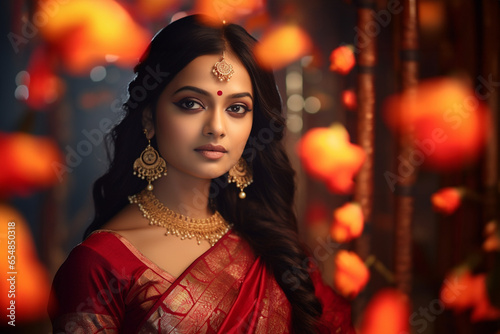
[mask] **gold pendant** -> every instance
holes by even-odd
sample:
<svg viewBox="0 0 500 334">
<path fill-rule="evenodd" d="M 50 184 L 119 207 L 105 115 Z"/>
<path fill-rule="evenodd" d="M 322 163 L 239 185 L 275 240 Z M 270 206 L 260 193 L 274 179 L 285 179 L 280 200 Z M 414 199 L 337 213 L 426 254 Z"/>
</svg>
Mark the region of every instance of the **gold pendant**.
<svg viewBox="0 0 500 334">
<path fill-rule="evenodd" d="M 221 60 L 221 61 L 215 63 L 215 64 L 212 71 L 215 76 L 220 80 L 218 81 L 229 81 L 232 76 L 234 73 L 233 66 L 225 61 L 224 54 Z"/>
</svg>

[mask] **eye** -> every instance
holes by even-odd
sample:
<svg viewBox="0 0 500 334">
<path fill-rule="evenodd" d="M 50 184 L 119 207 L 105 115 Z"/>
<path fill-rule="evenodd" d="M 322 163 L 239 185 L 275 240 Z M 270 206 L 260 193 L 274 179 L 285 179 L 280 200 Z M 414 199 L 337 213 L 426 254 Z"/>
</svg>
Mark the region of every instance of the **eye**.
<svg viewBox="0 0 500 334">
<path fill-rule="evenodd" d="M 204 109 L 204 106 L 199 102 L 195 100 L 187 98 L 186 98 L 184 99 L 183 99 L 178 102 L 174 102 L 175 105 L 182 109 L 189 110 L 197 110 Z"/>
<path fill-rule="evenodd" d="M 252 111 L 246 105 L 238 104 L 234 104 L 236 105 L 232 105 L 228 108 L 226 110 L 232 113 L 239 114 L 244 114 L 247 112 Z"/>
</svg>

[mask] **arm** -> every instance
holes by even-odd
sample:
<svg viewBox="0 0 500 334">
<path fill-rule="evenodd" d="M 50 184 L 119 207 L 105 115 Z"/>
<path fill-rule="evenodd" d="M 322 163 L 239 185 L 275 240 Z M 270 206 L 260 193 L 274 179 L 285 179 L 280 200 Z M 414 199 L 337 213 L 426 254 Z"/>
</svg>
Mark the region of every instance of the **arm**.
<svg viewBox="0 0 500 334">
<path fill-rule="evenodd" d="M 55 334 L 66 333 L 118 333 L 125 306 L 123 296 L 127 286 L 127 281 L 120 274 L 103 256 L 94 250 L 82 244 L 74 249 L 58 271 L 53 282 L 51 299 L 49 305 L 49 312 Z"/>
</svg>

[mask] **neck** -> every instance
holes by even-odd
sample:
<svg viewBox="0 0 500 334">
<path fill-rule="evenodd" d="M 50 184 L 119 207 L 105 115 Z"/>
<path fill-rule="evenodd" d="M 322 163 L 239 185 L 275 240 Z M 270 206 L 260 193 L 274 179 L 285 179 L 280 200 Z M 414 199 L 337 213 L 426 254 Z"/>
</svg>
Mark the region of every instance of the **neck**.
<svg viewBox="0 0 500 334">
<path fill-rule="evenodd" d="M 208 197 L 211 179 L 201 179 L 181 173 L 172 168 L 169 168 L 168 175 L 160 178 L 153 183 L 154 187 L 153 192 L 161 203 L 172 210 L 185 216 L 193 218 L 207 218 L 213 214 L 209 208 Z"/>
</svg>

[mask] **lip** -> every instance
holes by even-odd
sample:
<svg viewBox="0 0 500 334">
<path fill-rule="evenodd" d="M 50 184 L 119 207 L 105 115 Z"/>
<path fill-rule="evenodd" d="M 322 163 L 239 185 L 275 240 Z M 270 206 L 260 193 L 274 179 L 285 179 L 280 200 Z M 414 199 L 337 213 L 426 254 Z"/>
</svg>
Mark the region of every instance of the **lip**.
<svg viewBox="0 0 500 334">
<path fill-rule="evenodd" d="M 205 145 L 195 148 L 195 151 L 212 151 L 226 153 L 227 151 L 224 146 L 220 145 L 206 144 L 208 145 Z"/>
<path fill-rule="evenodd" d="M 227 151 L 224 146 L 219 145 L 207 144 L 208 145 L 203 145 L 194 149 L 195 151 L 199 153 L 203 156 L 208 159 L 215 160 L 220 159 Z"/>
</svg>

